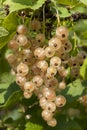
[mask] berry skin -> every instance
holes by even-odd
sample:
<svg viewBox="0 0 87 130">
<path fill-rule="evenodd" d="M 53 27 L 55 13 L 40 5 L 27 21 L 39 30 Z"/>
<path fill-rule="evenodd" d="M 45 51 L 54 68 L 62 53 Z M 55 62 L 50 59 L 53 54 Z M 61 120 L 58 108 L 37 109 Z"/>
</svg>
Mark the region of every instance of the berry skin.
<svg viewBox="0 0 87 130">
<path fill-rule="evenodd" d="M 45 98 L 49 101 L 54 101 L 56 97 L 56 94 L 54 90 L 50 88 L 45 87 L 42 89 L 42 93 Z"/>
<path fill-rule="evenodd" d="M 45 97 L 41 97 L 39 101 L 39 103 L 42 109 L 45 109 L 48 103 Z"/>
<path fill-rule="evenodd" d="M 24 98 L 28 99 L 31 98 L 32 94 L 32 93 L 27 92 L 29 91 L 24 91 L 23 96 L 24 94 Z"/>
<path fill-rule="evenodd" d="M 42 113 L 42 118 L 46 121 L 48 121 L 52 119 L 53 115 L 52 113 L 46 110 L 43 110 Z"/>
<path fill-rule="evenodd" d="M 70 73 L 73 78 L 77 78 L 78 77 L 80 73 L 80 69 L 79 66 L 75 66 L 77 67 L 72 67 Z"/>
<path fill-rule="evenodd" d="M 25 86 L 24 85 L 26 81 L 26 77 L 23 77 L 19 75 L 16 77 L 16 83 L 21 86 Z"/>
<path fill-rule="evenodd" d="M 63 26 L 61 26 L 57 28 L 56 31 L 56 35 L 59 39 L 64 40 L 66 40 L 68 38 L 69 32 L 67 28 Z"/>
<path fill-rule="evenodd" d="M 49 45 L 55 52 L 56 50 L 57 52 L 58 48 L 59 50 L 62 44 L 61 40 L 56 37 L 54 37 L 50 39 L 48 45 L 49 43 Z"/>
<path fill-rule="evenodd" d="M 59 57 L 55 56 L 51 58 L 50 61 L 50 65 L 57 68 L 61 65 L 61 59 Z"/>
<path fill-rule="evenodd" d="M 64 48 L 65 52 L 70 52 L 72 49 L 72 45 L 70 41 L 66 40 L 64 41 L 63 42 L 62 47 Z"/>
<path fill-rule="evenodd" d="M 41 71 L 46 72 L 46 71 L 48 67 L 48 63 L 44 60 L 39 61 L 37 63 L 37 67 L 41 69 Z"/>
<path fill-rule="evenodd" d="M 43 83 L 43 78 L 42 80 L 41 76 L 37 75 L 38 76 L 34 76 L 32 80 L 35 85 L 35 86 L 40 87 Z"/>
<path fill-rule="evenodd" d="M 21 24 L 21 26 L 20 24 L 17 28 L 17 33 L 20 34 L 25 35 L 27 32 L 27 27 L 26 26 Z"/>
<path fill-rule="evenodd" d="M 16 57 L 13 53 L 9 53 L 11 54 L 6 55 L 6 59 L 10 65 L 15 65 L 17 60 Z"/>
<path fill-rule="evenodd" d="M 29 70 L 29 67 L 25 64 L 24 63 L 20 63 L 17 67 L 17 71 L 18 75 L 24 76 L 28 74 Z"/>
<path fill-rule="evenodd" d="M 57 120 L 54 118 L 50 119 L 52 120 L 47 121 L 47 124 L 52 127 L 55 127 L 57 124 Z"/>
<path fill-rule="evenodd" d="M 79 66 L 78 65 L 78 57 L 76 55 L 75 57 L 71 57 L 68 61 L 68 65 L 71 67 Z"/>
<path fill-rule="evenodd" d="M 47 75 L 52 76 L 52 77 L 56 75 L 57 71 L 58 70 L 54 67 L 51 66 L 47 68 Z"/>
<path fill-rule="evenodd" d="M 50 112 L 54 112 L 56 110 L 56 106 L 55 103 L 51 102 L 48 102 L 45 109 Z"/>
<path fill-rule="evenodd" d="M 28 40 L 26 36 L 24 35 L 18 35 L 17 40 L 17 44 L 20 46 L 26 46 L 28 44 Z"/>
<path fill-rule="evenodd" d="M 19 47 L 16 41 L 17 40 L 11 40 L 8 44 L 8 48 L 14 51 L 18 50 Z"/>
<path fill-rule="evenodd" d="M 54 56 L 55 52 L 52 48 L 48 46 L 48 47 L 45 48 L 45 55 L 48 59 L 49 58 L 53 56 Z"/>
<path fill-rule="evenodd" d="M 44 43 L 45 42 L 45 38 L 44 34 L 37 34 L 36 39 L 37 42 L 40 43 Z"/>
<path fill-rule="evenodd" d="M 35 85 L 31 82 L 26 82 L 24 85 L 24 90 L 29 92 L 30 93 L 34 91 L 35 87 Z"/>
<path fill-rule="evenodd" d="M 39 47 L 37 48 L 36 48 L 34 52 L 34 56 L 38 59 L 44 59 L 45 57 L 45 53 L 43 48 Z"/>
<path fill-rule="evenodd" d="M 62 80 L 59 84 L 58 88 L 61 90 L 65 89 L 66 87 L 66 83 L 63 81 Z"/>
<path fill-rule="evenodd" d="M 66 98 L 64 96 L 60 95 L 58 95 L 55 99 L 55 103 L 57 107 L 63 107 L 66 103 Z"/>
<path fill-rule="evenodd" d="M 84 51 L 80 51 L 77 56 L 78 58 L 78 59 L 82 60 L 86 59 L 87 55 L 87 53 Z"/>
<path fill-rule="evenodd" d="M 41 25 L 40 21 L 39 21 L 35 19 L 31 22 L 31 30 L 35 31 L 39 31 L 41 29 Z"/>
</svg>

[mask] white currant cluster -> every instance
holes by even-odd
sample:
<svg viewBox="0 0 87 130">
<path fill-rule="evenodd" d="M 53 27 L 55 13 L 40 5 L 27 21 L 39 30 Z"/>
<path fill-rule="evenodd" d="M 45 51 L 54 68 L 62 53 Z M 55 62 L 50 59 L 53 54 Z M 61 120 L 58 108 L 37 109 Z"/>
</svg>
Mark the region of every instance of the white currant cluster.
<svg viewBox="0 0 87 130">
<path fill-rule="evenodd" d="M 66 103 L 66 99 L 63 95 L 57 94 L 56 95 L 57 91 L 62 90 L 66 88 L 65 78 L 67 75 L 67 71 L 65 67 L 66 64 L 70 66 L 71 68 L 71 72 L 73 76 L 75 75 L 76 77 L 78 70 L 78 66 L 80 66 L 83 62 L 83 61 L 86 56 L 87 55 L 83 52 L 79 52 L 77 56 L 75 57 L 69 58 L 69 53 L 72 49 L 72 45 L 68 38 L 69 33 L 67 28 L 63 26 L 58 27 L 56 30 L 56 35 L 51 38 L 48 42 L 48 44 L 45 43 L 45 38 L 44 34 L 40 33 L 41 25 L 39 21 L 34 19 L 31 23 L 31 29 L 34 31 L 38 32 L 35 38 L 30 38 L 28 34 L 28 30 L 25 25 L 19 25 L 17 28 L 17 35 L 15 35 L 13 39 L 9 42 L 8 46 L 12 51 L 13 52 L 5 56 L 8 62 L 12 68 L 12 72 L 15 73 L 16 77 L 16 82 L 20 87 L 23 91 L 24 96 L 27 100 L 28 99 L 34 94 L 38 97 L 40 106 L 43 109 L 42 114 L 42 118 L 46 121 L 48 125 L 53 127 L 57 125 L 57 121 L 54 117 L 56 109 L 63 107 Z M 58 78 L 59 76 L 61 80 L 59 82 Z"/>
</svg>

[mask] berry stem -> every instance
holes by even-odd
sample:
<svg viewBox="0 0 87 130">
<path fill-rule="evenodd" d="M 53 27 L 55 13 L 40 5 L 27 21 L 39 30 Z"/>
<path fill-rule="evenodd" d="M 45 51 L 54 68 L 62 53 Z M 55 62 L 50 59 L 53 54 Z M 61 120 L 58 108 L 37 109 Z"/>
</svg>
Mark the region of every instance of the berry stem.
<svg viewBox="0 0 87 130">
<path fill-rule="evenodd" d="M 43 6 L 43 33 L 45 36 L 45 3 Z"/>
<path fill-rule="evenodd" d="M 55 7 L 57 20 L 58 21 L 57 26 L 57 27 L 61 25 L 60 20 L 58 8 L 58 6 L 55 0 L 51 0 L 53 3 Z"/>
</svg>

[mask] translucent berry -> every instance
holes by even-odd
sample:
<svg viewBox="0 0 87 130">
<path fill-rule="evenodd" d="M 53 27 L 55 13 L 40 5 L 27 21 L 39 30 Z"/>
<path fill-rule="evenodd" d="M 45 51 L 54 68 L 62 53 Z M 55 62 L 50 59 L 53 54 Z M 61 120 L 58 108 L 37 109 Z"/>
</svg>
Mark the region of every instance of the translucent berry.
<svg viewBox="0 0 87 130">
<path fill-rule="evenodd" d="M 25 64 L 24 63 L 20 63 L 17 67 L 17 73 L 22 76 L 23 76 L 27 75 L 29 71 L 29 67 Z"/>
<path fill-rule="evenodd" d="M 39 101 L 39 103 L 42 109 L 45 109 L 47 105 L 48 102 L 46 98 L 45 97 L 41 97 Z"/>
<path fill-rule="evenodd" d="M 37 62 L 37 67 L 41 69 L 41 71 L 45 72 L 47 70 L 48 66 L 48 65 L 47 61 L 43 60 Z"/>
<path fill-rule="evenodd" d="M 45 52 L 43 48 L 39 47 L 37 48 L 36 48 L 34 52 L 34 56 L 38 59 L 44 59 L 45 57 Z"/>
<path fill-rule="evenodd" d="M 8 48 L 14 51 L 18 50 L 19 47 L 16 41 L 17 40 L 11 40 L 8 44 Z"/>
<path fill-rule="evenodd" d="M 24 35 L 18 35 L 17 40 L 18 45 L 21 46 L 26 46 L 24 45 L 28 44 L 28 40 L 26 36 Z"/>
<path fill-rule="evenodd" d="M 53 55 L 54 57 L 55 51 L 50 47 L 46 47 L 45 50 L 45 56 L 48 58 L 52 57 Z"/>
<path fill-rule="evenodd" d="M 15 65 L 17 61 L 16 57 L 13 53 L 9 53 L 11 54 L 6 55 L 6 59 L 10 65 L 14 64 Z"/>
<path fill-rule="evenodd" d="M 65 81 L 61 81 L 59 84 L 58 88 L 61 90 L 65 89 L 66 88 L 66 84 Z"/>
<path fill-rule="evenodd" d="M 43 110 L 42 113 L 42 118 L 46 121 L 48 121 L 52 119 L 53 115 L 52 113 L 46 110 Z"/>
<path fill-rule="evenodd" d="M 80 73 L 80 69 L 79 66 L 75 66 L 77 67 L 72 67 L 70 73 L 73 78 L 77 78 L 78 77 Z"/>
<path fill-rule="evenodd" d="M 58 38 L 62 40 L 66 40 L 68 38 L 69 32 L 67 28 L 63 26 L 61 26 L 56 29 L 56 34 Z"/>
<path fill-rule="evenodd" d="M 52 120 L 47 121 L 47 124 L 52 127 L 55 127 L 57 124 L 57 120 L 54 118 L 50 119 Z"/>
<path fill-rule="evenodd" d="M 66 103 L 66 98 L 64 96 L 60 95 L 58 95 L 55 100 L 55 103 L 57 107 L 63 107 Z"/>
<path fill-rule="evenodd" d="M 82 60 L 86 59 L 87 55 L 87 53 L 84 51 L 80 51 L 77 56 L 80 60 Z"/>
<path fill-rule="evenodd" d="M 26 77 L 23 77 L 19 75 L 16 77 L 16 83 L 21 86 L 25 86 L 24 85 L 26 82 Z"/>
<path fill-rule="evenodd" d="M 50 112 L 54 112 L 56 110 L 56 106 L 55 103 L 51 102 L 48 102 L 45 109 Z"/>
<path fill-rule="evenodd" d="M 37 75 L 38 76 L 34 76 L 32 80 L 36 87 L 37 86 L 38 87 L 42 85 L 43 83 L 43 78 L 42 80 L 41 76 Z"/>
<path fill-rule="evenodd" d="M 59 57 L 55 56 L 51 58 L 50 61 L 50 65 L 57 68 L 61 65 L 61 59 Z"/>
<path fill-rule="evenodd" d="M 38 43 L 44 43 L 45 42 L 45 38 L 44 34 L 40 34 L 42 33 L 38 34 L 37 33 L 36 40 Z"/>
<path fill-rule="evenodd" d="M 56 37 L 54 37 L 50 39 L 48 45 L 49 43 L 49 45 L 52 49 L 56 51 L 57 50 L 60 48 L 62 43 L 61 44 L 61 40 Z"/>
<path fill-rule="evenodd" d="M 54 90 L 50 88 L 45 87 L 45 88 L 42 89 L 42 93 L 45 98 L 49 101 L 54 101 L 56 97 L 56 94 Z"/>
<path fill-rule="evenodd" d="M 28 99 L 31 98 L 32 94 L 32 93 L 27 92 L 29 91 L 24 91 L 23 96 L 24 94 L 24 98 Z"/>
<path fill-rule="evenodd" d="M 35 87 L 35 85 L 31 82 L 26 82 L 24 85 L 24 90 L 29 92 L 30 93 L 34 91 Z"/>
<path fill-rule="evenodd" d="M 57 69 L 55 67 L 51 66 L 47 68 L 47 74 L 50 76 L 55 76 L 57 72 Z"/>
<path fill-rule="evenodd" d="M 39 21 L 35 19 L 31 21 L 31 30 L 35 31 L 39 31 L 41 29 L 41 25 L 40 21 Z"/>
<path fill-rule="evenodd" d="M 63 42 L 62 47 L 64 48 L 65 52 L 70 52 L 72 49 L 72 45 L 70 41 L 66 40 L 64 41 Z"/>
<path fill-rule="evenodd" d="M 23 34 L 23 35 L 27 33 L 27 27 L 26 26 L 21 24 L 21 26 L 20 24 L 17 28 L 17 33 L 19 34 Z"/>
</svg>

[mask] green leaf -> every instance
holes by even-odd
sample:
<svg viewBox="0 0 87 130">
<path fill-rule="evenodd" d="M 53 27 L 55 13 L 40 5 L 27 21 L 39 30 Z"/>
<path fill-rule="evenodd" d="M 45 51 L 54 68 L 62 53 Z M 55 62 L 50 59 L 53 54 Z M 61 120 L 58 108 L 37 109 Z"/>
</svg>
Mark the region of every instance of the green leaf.
<svg viewBox="0 0 87 130">
<path fill-rule="evenodd" d="M 10 32 L 16 31 L 16 29 L 18 25 L 18 19 L 19 17 L 15 14 L 17 13 L 12 13 L 10 14 L 6 17 L 5 18 L 3 22 L 3 27 L 9 31 Z"/>
<path fill-rule="evenodd" d="M 10 7 L 10 12 L 12 12 L 23 9 L 28 8 L 35 10 L 40 8 L 45 2 L 47 0 L 28 0 L 30 1 L 26 0 L 13 0 L 15 1 L 11 0 L 7 0 L 2 4 L 8 4 Z"/>
<path fill-rule="evenodd" d="M 65 18 L 65 17 L 69 17 L 71 15 L 66 8 L 62 7 L 58 7 L 60 17 Z"/>
<path fill-rule="evenodd" d="M 1 93 L 0 94 L 0 104 L 3 104 L 5 100 L 4 97 L 6 93 L 6 91 L 5 91 Z"/>
<path fill-rule="evenodd" d="M 6 96 L 7 92 L 7 91 L 9 87 L 14 81 L 15 80 L 14 76 L 13 76 L 9 73 L 3 73 L 2 75 L 1 73 L 0 82 L 0 104 L 4 103 L 8 96 Z"/>
<path fill-rule="evenodd" d="M 74 5 L 78 3 L 78 0 L 57 0 L 59 4 L 67 5 L 71 5 L 70 6 Z"/>
<path fill-rule="evenodd" d="M 83 79 L 87 79 L 87 58 L 84 62 L 84 63 L 81 68 L 80 71 L 80 75 L 81 75 Z"/>
<path fill-rule="evenodd" d="M 87 37 L 87 20 L 80 20 L 77 24 L 73 26 L 73 29 L 79 37 L 81 39 L 85 39 L 86 41 Z"/>
<path fill-rule="evenodd" d="M 81 2 L 86 5 L 87 5 L 87 0 L 80 0 L 80 2 Z"/>
<path fill-rule="evenodd" d="M 79 12 L 80 13 L 86 13 L 87 12 L 87 8 L 84 4 L 80 3 L 76 5 L 72 8 L 70 10 L 71 13 Z"/>
<path fill-rule="evenodd" d="M 5 109 L 13 106 L 13 105 L 18 103 L 22 97 L 22 93 L 19 89 L 19 91 L 16 91 L 11 94 L 11 97 L 10 95 L 8 99 L 3 106 L 0 107 L 6 108 Z"/>
<path fill-rule="evenodd" d="M 30 122 L 29 121 L 26 125 L 26 126 L 25 130 L 43 130 L 43 127 L 41 125 Z"/>
<path fill-rule="evenodd" d="M 74 82 L 69 84 L 68 86 L 69 88 L 67 92 L 67 95 L 71 95 L 73 97 L 81 96 L 81 95 L 83 92 L 85 88 L 79 79 L 75 81 Z"/>
<path fill-rule="evenodd" d="M 7 36 L 9 33 L 5 28 L 1 27 L 0 28 L 0 37 Z"/>
</svg>

